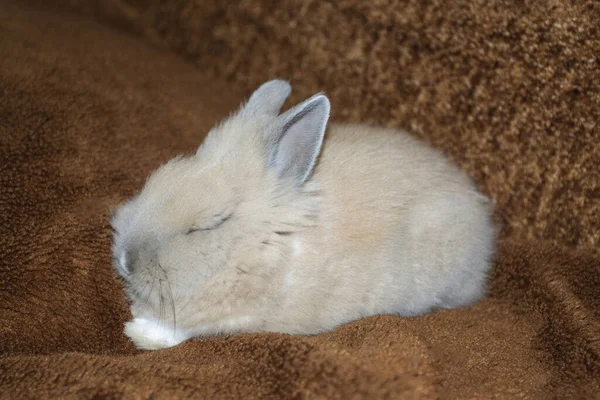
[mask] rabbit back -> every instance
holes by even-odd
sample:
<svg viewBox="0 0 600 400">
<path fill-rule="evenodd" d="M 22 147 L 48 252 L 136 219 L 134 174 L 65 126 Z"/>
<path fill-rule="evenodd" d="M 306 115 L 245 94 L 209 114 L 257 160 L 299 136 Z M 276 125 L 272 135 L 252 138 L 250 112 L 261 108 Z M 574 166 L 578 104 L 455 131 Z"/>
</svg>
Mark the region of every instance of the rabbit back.
<svg viewBox="0 0 600 400">
<path fill-rule="evenodd" d="M 318 224 L 300 233 L 292 240 L 293 254 L 286 273 L 280 319 L 275 319 L 271 329 L 296 332 L 321 331 L 348 321 L 374 314 L 393 313 L 405 316 L 419 315 L 436 309 L 466 306 L 478 300 L 484 295 L 496 231 L 491 220 L 491 205 L 488 199 L 479 193 L 469 177 L 439 152 L 399 130 L 356 125 L 331 125 L 312 179 L 320 188 L 321 206 Z"/>
</svg>

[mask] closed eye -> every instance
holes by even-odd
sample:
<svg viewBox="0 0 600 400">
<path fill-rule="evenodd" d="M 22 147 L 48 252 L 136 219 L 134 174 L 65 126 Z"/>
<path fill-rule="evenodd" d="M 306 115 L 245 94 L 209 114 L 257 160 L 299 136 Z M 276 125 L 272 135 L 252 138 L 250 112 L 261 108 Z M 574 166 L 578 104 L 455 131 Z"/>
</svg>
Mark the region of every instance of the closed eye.
<svg viewBox="0 0 600 400">
<path fill-rule="evenodd" d="M 211 221 L 207 224 L 199 226 L 195 226 L 190 227 L 186 233 L 188 235 L 200 231 L 207 231 L 212 230 L 220 226 L 226 221 L 232 217 L 233 213 L 227 214 L 220 214 L 213 217 Z"/>
</svg>

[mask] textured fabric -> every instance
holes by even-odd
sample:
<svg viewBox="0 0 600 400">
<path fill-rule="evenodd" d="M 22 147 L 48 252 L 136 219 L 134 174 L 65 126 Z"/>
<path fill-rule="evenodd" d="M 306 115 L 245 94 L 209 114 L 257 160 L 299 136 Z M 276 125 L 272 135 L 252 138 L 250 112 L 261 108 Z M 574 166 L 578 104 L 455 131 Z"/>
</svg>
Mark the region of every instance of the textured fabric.
<svg viewBox="0 0 600 400">
<path fill-rule="evenodd" d="M 306 2 L 304 8 L 282 3 L 241 2 L 230 9 L 210 2 L 177 2 L 149 7 L 145 1 L 119 3 L 113 8 L 87 2 L 88 12 L 144 35 L 195 60 L 198 68 L 135 38 L 77 16 L 17 1 L 0 0 L 0 343 L 0 398 L 302 398 L 595 398 L 600 392 L 600 256 L 594 248 L 598 240 L 598 84 L 597 7 L 594 2 L 571 5 L 551 2 L 527 9 L 508 4 L 458 3 Z M 130 317 L 122 288 L 111 266 L 109 216 L 113 206 L 139 189 L 150 171 L 177 153 L 193 151 L 208 128 L 235 108 L 251 87 L 272 76 L 292 77 L 296 88 L 294 101 L 324 87 L 331 96 L 335 117 L 402 125 L 452 154 L 496 200 L 507 224 L 491 281 L 490 296 L 476 306 L 414 318 L 376 315 L 321 335 L 304 337 L 275 334 L 250 334 L 189 340 L 174 348 L 153 352 L 136 351 L 122 333 L 123 323 Z"/>
<path fill-rule="evenodd" d="M 600 1 L 533 0 L 529 1 L 497 0 L 486 1 L 358 0 L 243 0 L 238 2 L 178 0 L 59 0 L 134 30 L 190 59 L 203 71 L 237 81 L 247 90 L 274 76 L 289 79 L 297 86 L 292 100 L 297 101 L 315 91 L 325 90 L 331 98 L 333 118 L 400 126 L 446 150 L 498 202 L 507 234 L 520 239 L 542 239 L 571 245 L 596 246 L 600 243 L 600 139 Z"/>
</svg>

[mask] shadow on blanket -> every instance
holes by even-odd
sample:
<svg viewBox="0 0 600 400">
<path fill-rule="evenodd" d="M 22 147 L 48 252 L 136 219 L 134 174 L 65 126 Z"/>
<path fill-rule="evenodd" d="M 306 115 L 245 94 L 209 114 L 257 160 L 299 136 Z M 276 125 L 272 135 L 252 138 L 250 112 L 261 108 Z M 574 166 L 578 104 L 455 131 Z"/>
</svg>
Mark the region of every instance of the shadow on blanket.
<svg viewBox="0 0 600 400">
<path fill-rule="evenodd" d="M 193 151 L 207 129 L 237 106 L 249 86 L 228 84 L 136 39 L 69 14 L 3 0 L 0 4 L 0 353 L 0 398 L 105 397 L 109 398 L 236 397 L 409 398 L 466 397 L 591 398 L 600 394 L 600 256 L 589 247 L 569 248 L 558 245 L 560 234 L 550 243 L 525 239 L 515 228 L 506 232 L 498 254 L 489 297 L 474 307 L 407 319 L 391 316 L 367 318 L 322 335 L 302 337 L 274 334 L 247 334 L 230 337 L 193 339 L 171 349 L 152 352 L 137 352 L 122 334 L 122 325 L 129 317 L 126 301 L 111 266 L 109 215 L 116 203 L 138 190 L 151 170 L 177 153 Z M 463 156 L 463 164 L 484 170 L 498 166 L 488 158 Z M 490 187 L 495 181 L 482 179 L 496 171 L 477 175 L 482 185 Z M 595 217 L 597 202 L 585 209 L 585 214 Z M 313 90 L 309 83 L 300 90 L 300 96 Z M 444 124 L 443 117 L 420 125 Z M 418 120 L 423 113 L 400 121 Z M 585 226 L 579 230 L 585 233 L 594 227 Z M 588 176 L 599 176 L 596 168 Z"/>
</svg>

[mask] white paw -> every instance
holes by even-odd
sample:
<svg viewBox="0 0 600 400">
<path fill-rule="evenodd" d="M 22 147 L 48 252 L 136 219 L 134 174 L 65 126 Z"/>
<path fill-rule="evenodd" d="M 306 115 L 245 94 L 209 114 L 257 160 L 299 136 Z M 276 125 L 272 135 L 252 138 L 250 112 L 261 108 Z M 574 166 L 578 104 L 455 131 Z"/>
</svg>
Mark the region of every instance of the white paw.
<svg viewBox="0 0 600 400">
<path fill-rule="evenodd" d="M 148 350 L 155 350 L 174 346 L 189 338 L 182 333 L 174 330 L 172 326 L 166 326 L 155 320 L 143 318 L 135 318 L 125 324 L 124 332 L 138 348 Z"/>
</svg>

